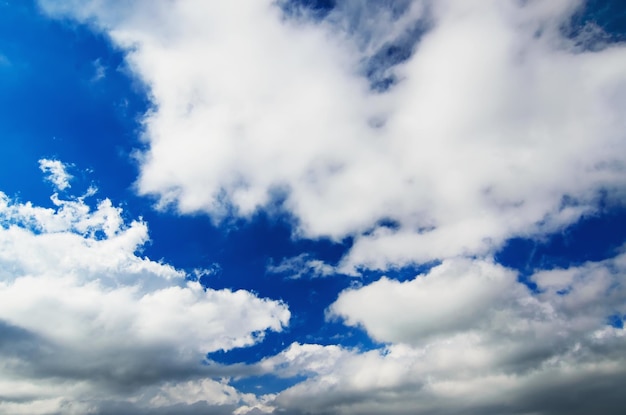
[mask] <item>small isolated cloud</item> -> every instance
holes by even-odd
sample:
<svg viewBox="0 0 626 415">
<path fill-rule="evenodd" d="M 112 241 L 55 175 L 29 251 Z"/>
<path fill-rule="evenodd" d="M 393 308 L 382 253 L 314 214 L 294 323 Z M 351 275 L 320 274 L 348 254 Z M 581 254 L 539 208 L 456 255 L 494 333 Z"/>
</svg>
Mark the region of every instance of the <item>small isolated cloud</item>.
<svg viewBox="0 0 626 415">
<path fill-rule="evenodd" d="M 250 292 L 206 289 L 170 265 L 139 256 L 137 252 L 148 240 L 148 226 L 140 221 L 124 222 L 121 211 L 106 198 L 93 210 L 81 198 L 68 201 L 53 197 L 55 208 L 45 208 L 14 201 L 0 192 L 0 382 L 0 413 L 106 413 L 120 407 L 124 413 L 180 412 L 171 408 L 182 406 L 185 411 L 195 406 L 197 411 L 229 413 L 244 404 L 251 408 L 262 406 L 256 397 L 239 393 L 227 384 L 212 379 L 210 370 L 202 363 L 207 353 L 252 345 L 261 340 L 267 330 L 280 331 L 287 325 L 290 314 L 285 304 L 256 296 Z M 42 168 L 63 184 L 63 163 L 42 159 Z"/>
<path fill-rule="evenodd" d="M 200 280 L 201 278 L 206 277 L 214 276 L 220 274 L 222 270 L 219 264 L 215 263 L 209 267 L 203 268 L 195 268 L 191 271 L 189 276 L 196 280 Z"/>
<path fill-rule="evenodd" d="M 94 74 L 91 80 L 93 82 L 97 82 L 105 78 L 106 76 L 107 67 L 103 65 L 100 58 L 98 58 L 92 62 L 94 70 Z"/>
<path fill-rule="evenodd" d="M 71 187 L 70 180 L 74 177 L 67 172 L 67 165 L 57 160 L 47 159 L 40 159 L 39 164 L 40 170 L 46 174 L 46 180 L 50 182 L 54 185 L 56 189 L 61 191 Z"/>
<path fill-rule="evenodd" d="M 292 279 L 297 279 L 305 276 L 318 277 L 323 277 L 332 275 L 336 273 L 335 267 L 332 266 L 320 260 L 311 258 L 310 254 L 304 253 L 294 257 L 284 259 L 278 264 L 269 263 L 266 269 L 268 273 L 275 274 L 281 274 Z"/>
</svg>

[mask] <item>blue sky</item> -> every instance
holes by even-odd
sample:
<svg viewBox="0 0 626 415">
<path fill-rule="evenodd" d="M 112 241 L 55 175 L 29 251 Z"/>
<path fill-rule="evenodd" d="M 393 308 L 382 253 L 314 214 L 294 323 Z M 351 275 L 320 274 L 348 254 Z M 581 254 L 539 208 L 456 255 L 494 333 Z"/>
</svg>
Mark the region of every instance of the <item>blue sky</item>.
<svg viewBox="0 0 626 415">
<path fill-rule="evenodd" d="M 324 1 L 139 1 L 0 1 L 0 414 L 136 413 L 315 414 L 504 414 L 619 413 L 626 403 L 619 387 L 625 379 L 626 272 L 626 128 L 626 10 L 620 1 Z"/>
</svg>

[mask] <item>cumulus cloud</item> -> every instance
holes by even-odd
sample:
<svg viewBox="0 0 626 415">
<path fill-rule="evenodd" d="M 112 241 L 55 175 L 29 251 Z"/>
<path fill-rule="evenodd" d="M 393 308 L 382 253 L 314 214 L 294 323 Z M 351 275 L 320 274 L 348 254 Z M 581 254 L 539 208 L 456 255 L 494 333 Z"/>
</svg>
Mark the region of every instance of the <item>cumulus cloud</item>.
<svg viewBox="0 0 626 415">
<path fill-rule="evenodd" d="M 290 314 L 284 303 L 260 298 L 249 292 L 207 289 L 172 266 L 140 256 L 139 251 L 148 240 L 147 225 L 140 221 L 125 222 L 120 209 L 104 198 L 93 210 L 83 199 L 63 200 L 53 195 L 54 208 L 45 208 L 14 201 L 0 192 L 0 372 L 0 413 L 104 413 L 110 408 L 134 408 L 138 412 L 158 413 L 165 407 L 183 406 L 182 411 L 197 403 L 197 412 L 211 410 L 215 405 L 231 412 L 244 403 L 251 408 L 261 405 L 254 396 L 241 394 L 228 385 L 211 379 L 212 373 L 203 362 L 208 352 L 248 346 L 260 341 L 267 330 L 280 331 L 288 322 Z"/>
<path fill-rule="evenodd" d="M 58 160 L 46 159 L 40 159 L 39 162 L 40 170 L 47 174 L 46 179 L 54 185 L 56 189 L 61 191 L 71 187 L 70 180 L 74 177 L 67 172 L 67 166 Z"/>
<path fill-rule="evenodd" d="M 529 301 L 528 288 L 517 282 L 515 273 L 489 262 L 474 263 L 468 260 L 447 261 L 431 270 L 428 274 L 407 282 L 400 282 L 383 278 L 367 286 L 343 292 L 329 310 L 329 316 L 343 316 L 348 325 L 363 325 L 371 336 L 379 341 L 415 344 L 425 343 L 432 340 L 432 336 L 446 336 L 461 330 L 470 330 L 480 324 L 489 324 L 490 314 L 507 309 L 511 303 L 524 300 Z M 540 312 L 541 308 L 536 304 L 528 304 L 528 308 Z"/>
<path fill-rule="evenodd" d="M 112 10 L 100 2 L 42 2 L 50 13 L 68 13 L 97 25 L 127 52 L 128 66 L 149 88 L 154 109 L 146 115 L 144 138 L 149 147 L 140 157 L 141 172 L 136 187 L 141 194 L 156 196 L 159 206 L 173 206 L 183 213 L 208 212 L 216 221 L 227 215 L 247 216 L 283 197 L 283 206 L 297 221 L 296 235 L 308 238 L 353 236 L 355 245 L 342 262 L 342 273 L 353 273 L 360 268 L 385 268 L 464 255 L 487 255 L 513 235 L 530 236 L 552 232 L 595 210 L 599 195 L 623 193 L 625 91 L 626 49 L 620 43 L 592 49 L 581 46 L 591 42 L 587 31 L 585 41 L 566 38 L 562 30 L 580 2 L 459 1 L 376 3 L 348 2 L 314 23 L 301 16 L 287 18 L 273 0 L 221 4 L 198 1 L 170 2 L 133 2 Z M 407 61 L 384 69 L 382 77 L 394 77 L 398 83 L 383 93 L 372 89 L 366 75 L 382 65 L 374 59 L 396 42 L 408 44 Z M 388 219 L 399 225 L 393 228 L 379 225 Z"/>
<path fill-rule="evenodd" d="M 626 253 L 612 259 L 563 270 L 539 271 L 530 278 L 536 282 L 538 292 L 534 292 L 517 280 L 516 273 L 490 261 L 458 259 L 446 261 L 425 274 L 404 283 L 383 278 L 369 285 L 344 291 L 328 310 L 329 317 L 342 317 L 348 325 L 361 325 L 374 338 L 383 342 L 421 346 L 443 338 L 480 334 L 484 340 L 486 331 L 494 343 L 505 345 L 507 338 L 514 337 L 521 341 L 528 338 L 541 339 L 552 347 L 552 340 L 583 336 L 606 327 L 612 315 L 626 315 L 626 288 L 622 280 L 626 274 Z M 541 342 L 534 341 L 529 346 L 540 347 Z"/>
<path fill-rule="evenodd" d="M 385 348 L 364 353 L 335 346 L 307 345 L 294 344 L 284 352 L 263 362 L 284 375 L 313 374 L 307 380 L 280 393 L 272 403 L 288 413 L 393 414 L 423 413 L 436 414 L 464 413 L 469 414 L 523 413 L 551 414 L 600 412 L 610 414 L 620 414 L 625 401 L 615 387 L 626 378 L 626 362 L 621 351 L 626 344 L 626 330 L 608 322 L 609 315 L 626 315 L 625 299 L 626 253 L 614 258 L 573 268 L 539 272 L 532 277 L 540 290 L 535 294 L 516 280 L 515 273 L 491 262 L 463 260 L 447 261 L 425 274 L 405 283 L 383 279 L 364 287 L 344 291 L 328 312 L 343 317 L 349 325 L 361 325 L 372 337 L 388 344 Z"/>
<path fill-rule="evenodd" d="M 491 414 L 514 413 L 560 414 L 565 413 L 583 414 L 595 411 L 613 415 L 621 414 L 624 401 L 614 387 L 626 378 L 622 358 L 617 355 L 624 344 L 623 332 L 617 341 L 612 341 L 613 361 L 598 353 L 590 357 L 588 362 L 580 362 L 576 351 L 522 373 L 507 373 L 492 367 L 478 365 L 470 344 L 462 339 L 450 340 L 442 344 L 434 344 L 428 349 L 415 349 L 404 346 L 391 346 L 382 353 L 378 351 L 360 353 L 344 350 L 343 358 L 338 361 L 331 373 L 321 373 L 280 393 L 272 403 L 284 414 L 407 414 L 416 413 L 439 414 Z"/>
</svg>

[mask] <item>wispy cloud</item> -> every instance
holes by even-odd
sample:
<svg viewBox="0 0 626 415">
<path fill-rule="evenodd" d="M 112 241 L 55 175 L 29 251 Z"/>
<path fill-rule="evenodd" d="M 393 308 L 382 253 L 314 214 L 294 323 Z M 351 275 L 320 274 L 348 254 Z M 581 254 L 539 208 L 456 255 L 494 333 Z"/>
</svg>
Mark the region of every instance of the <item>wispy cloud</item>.
<svg viewBox="0 0 626 415">
<path fill-rule="evenodd" d="M 97 59 L 93 61 L 94 74 L 92 78 L 92 82 L 97 82 L 105 78 L 106 77 L 107 67 L 102 64 L 101 59 Z"/>
<path fill-rule="evenodd" d="M 285 275 L 288 278 L 297 279 L 305 276 L 320 277 L 330 276 L 336 273 L 336 271 L 334 267 L 320 260 L 312 258 L 309 254 L 304 253 L 294 257 L 283 259 L 280 263 L 276 264 L 270 263 L 267 267 L 267 271 L 268 273 Z"/>
<path fill-rule="evenodd" d="M 46 174 L 46 179 L 54 185 L 57 190 L 64 190 L 71 187 L 70 180 L 74 177 L 67 172 L 67 167 L 68 166 L 57 160 L 47 159 L 40 159 L 39 164 L 40 170 Z"/>
</svg>

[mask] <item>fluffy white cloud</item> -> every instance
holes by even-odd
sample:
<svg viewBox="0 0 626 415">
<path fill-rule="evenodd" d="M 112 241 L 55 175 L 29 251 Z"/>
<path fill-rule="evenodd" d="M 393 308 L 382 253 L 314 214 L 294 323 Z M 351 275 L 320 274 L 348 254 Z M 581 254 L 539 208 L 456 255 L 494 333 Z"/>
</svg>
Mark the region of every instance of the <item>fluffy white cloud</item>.
<svg viewBox="0 0 626 415">
<path fill-rule="evenodd" d="M 363 325 L 374 339 L 384 342 L 402 342 L 416 345 L 431 341 L 433 336 L 447 336 L 458 331 L 471 330 L 482 324 L 489 324 L 493 318 L 492 314 L 507 311 L 511 304 L 526 301 L 529 308 L 540 314 L 542 307 L 527 294 L 527 288 L 517 282 L 515 273 L 489 262 L 474 262 L 467 260 L 447 261 L 431 270 L 428 274 L 406 282 L 400 282 L 383 278 L 367 286 L 343 292 L 329 310 L 330 315 L 343 316 L 348 325 Z M 499 320 L 506 321 L 506 316 L 502 316 Z"/>
<path fill-rule="evenodd" d="M 626 48 L 620 44 L 585 51 L 580 40 L 567 39 L 560 30 L 581 2 L 567 1 L 474 1 L 400 2 L 395 6 L 348 1 L 320 22 L 312 23 L 303 18 L 286 18 L 274 1 L 196 2 L 142 1 L 120 4 L 114 10 L 101 2 L 41 2 L 51 13 L 68 13 L 96 24 L 126 51 L 131 70 L 148 86 L 154 109 L 146 115 L 144 136 L 149 149 L 140 155 L 141 173 L 136 186 L 141 194 L 156 195 L 161 206 L 173 205 L 182 212 L 205 211 L 217 220 L 227 214 L 246 216 L 270 203 L 278 194 L 286 197 L 283 206 L 298 220 L 297 234 L 305 238 L 355 236 L 354 246 L 341 265 L 341 272 L 352 273 L 361 267 L 380 268 L 458 256 L 487 254 L 512 235 L 533 235 L 553 231 L 594 210 L 600 191 L 613 195 L 623 192 L 625 154 L 623 113 L 626 109 Z M 386 46 L 415 32 L 418 26 L 425 31 L 408 62 L 386 69 L 377 57 Z M 362 73 L 371 70 L 394 75 L 400 82 L 384 93 L 372 91 Z M 378 224 L 390 219 L 399 225 L 392 229 Z"/>
<path fill-rule="evenodd" d="M 208 352 L 252 345 L 261 339 L 266 330 L 280 331 L 288 322 L 290 314 L 284 303 L 256 297 L 251 292 L 205 289 L 172 266 L 140 256 L 138 252 L 148 240 L 147 225 L 141 221 L 124 222 L 121 210 L 104 198 L 93 211 L 83 199 L 63 200 L 53 195 L 54 208 L 44 208 L 13 201 L 0 192 L 0 398 L 0 413 L 96 413 L 124 405 L 137 411 L 147 408 L 157 413 L 164 406 L 198 404 L 197 412 L 218 405 L 226 414 L 245 402 L 251 409 L 258 404 L 255 397 L 240 394 L 229 385 L 211 380 L 212 373 L 202 362 Z"/>
<path fill-rule="evenodd" d="M 382 342 L 399 343 L 420 346 L 445 338 L 478 334 L 481 339 L 504 345 L 509 338 L 515 338 L 521 344 L 530 338 L 542 340 L 528 343 L 530 348 L 543 347 L 542 341 L 552 346 L 558 339 L 565 340 L 585 335 L 605 327 L 611 315 L 626 316 L 626 287 L 623 280 L 626 273 L 626 253 L 612 259 L 563 270 L 540 271 L 531 277 L 536 284 L 538 292 L 534 293 L 525 285 L 517 280 L 517 274 L 490 261 L 461 259 L 449 260 L 410 281 L 400 282 L 383 278 L 369 285 L 344 291 L 328 310 L 329 317 L 341 317 L 350 325 L 361 325 L 374 338 Z"/>
<path fill-rule="evenodd" d="M 327 374 L 332 373 L 334 367 L 341 359 L 345 357 L 348 353 L 340 347 L 335 345 L 323 346 L 315 344 L 304 344 L 294 343 L 277 355 L 262 360 L 258 365 L 263 372 L 272 373 L 282 377 L 293 377 L 305 374 Z"/>
<path fill-rule="evenodd" d="M 626 344 L 626 330 L 608 325 L 608 317 L 612 315 L 626 316 L 626 253 L 612 259 L 563 270 L 543 271 L 531 277 L 537 284 L 539 292 L 535 294 L 517 280 L 514 273 L 490 262 L 462 260 L 448 261 L 411 281 L 401 282 L 382 279 L 368 286 L 344 291 L 330 309 L 330 314 L 339 314 L 350 324 L 359 324 L 373 337 L 389 344 L 383 349 L 362 353 L 333 346 L 295 344 L 282 353 L 261 363 L 280 375 L 313 374 L 307 380 L 281 392 L 271 404 L 289 413 L 390 414 L 426 413 L 433 414 L 463 413 L 468 414 L 523 413 L 553 414 L 566 413 L 584 414 L 595 410 L 608 414 L 620 414 L 625 400 L 616 387 L 626 378 L 626 363 L 622 351 Z M 564 400 L 563 392 L 572 397 Z"/>
</svg>

